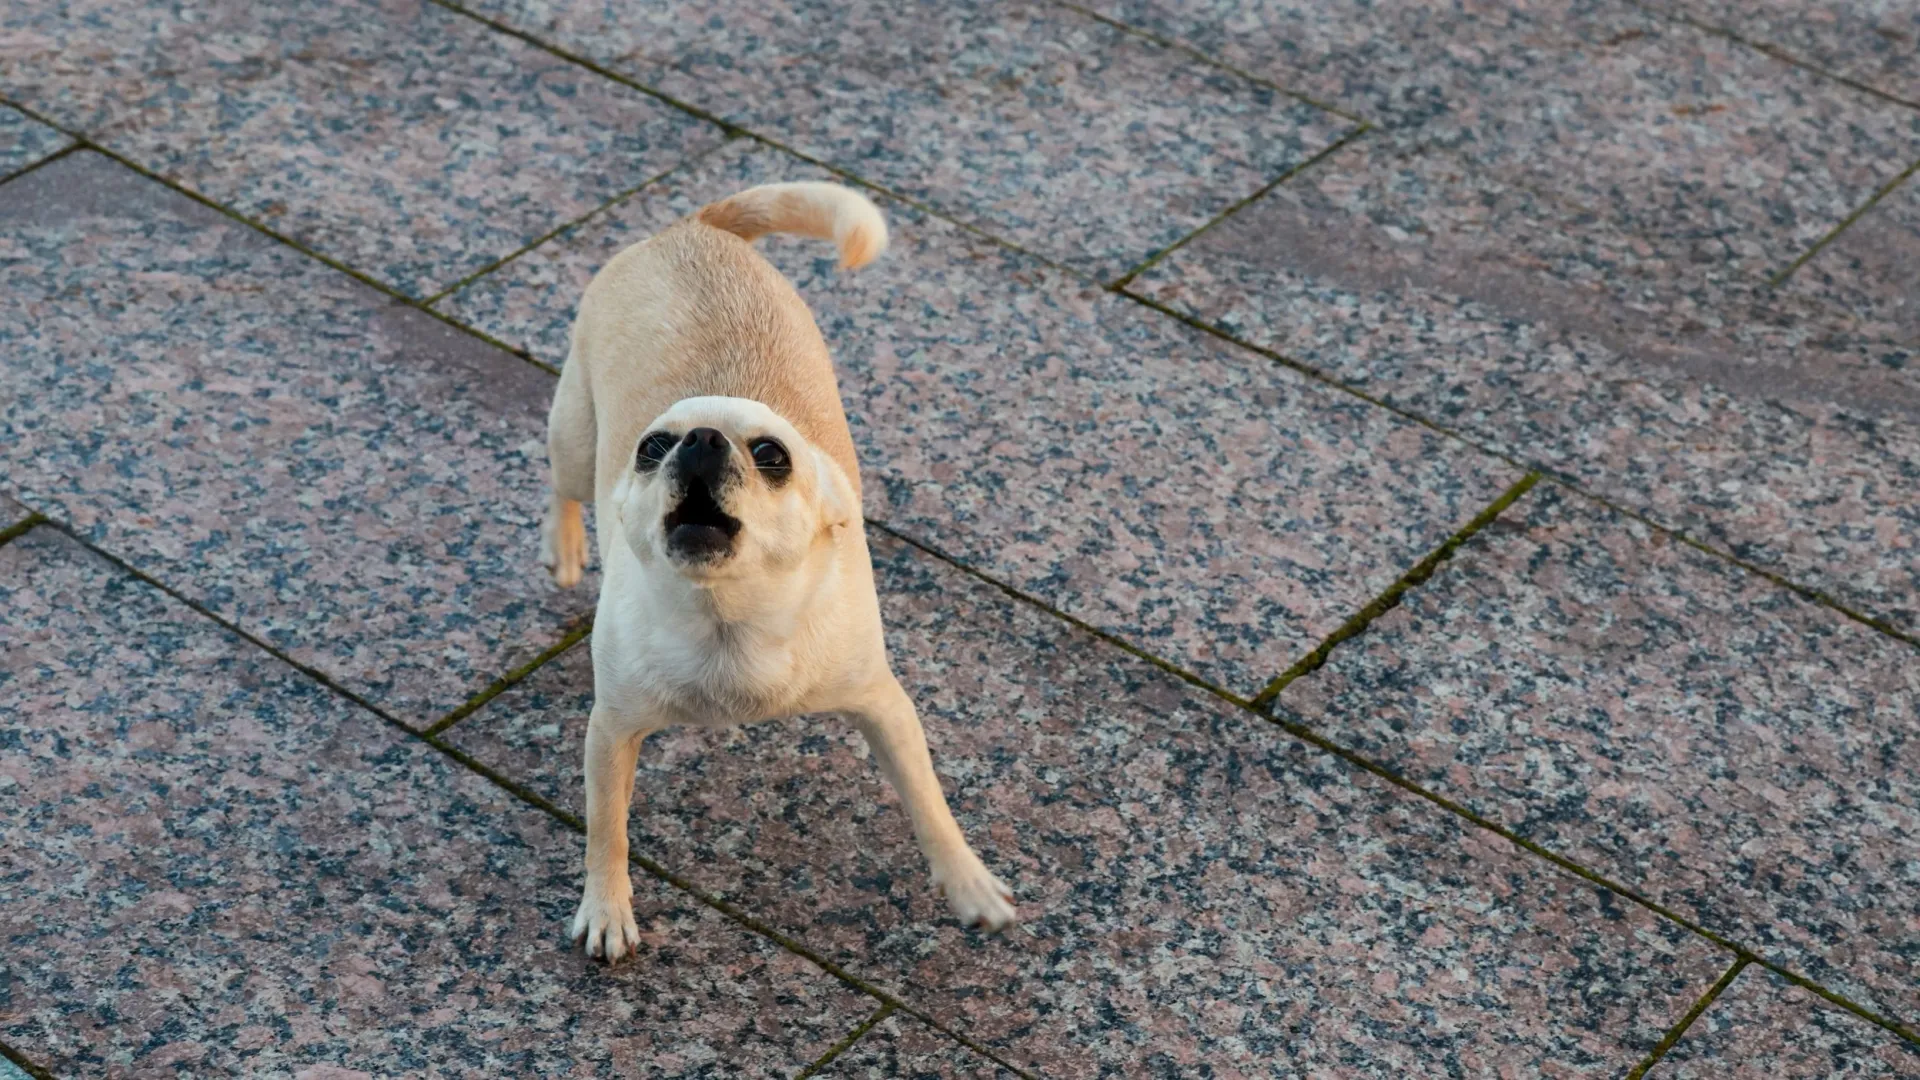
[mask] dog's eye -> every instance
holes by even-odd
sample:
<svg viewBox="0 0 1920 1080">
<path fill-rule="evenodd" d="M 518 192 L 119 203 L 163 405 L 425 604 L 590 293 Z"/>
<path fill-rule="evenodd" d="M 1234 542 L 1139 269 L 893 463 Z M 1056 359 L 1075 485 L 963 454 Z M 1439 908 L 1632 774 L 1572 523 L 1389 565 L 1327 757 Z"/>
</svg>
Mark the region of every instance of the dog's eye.
<svg viewBox="0 0 1920 1080">
<path fill-rule="evenodd" d="M 639 445 L 636 456 L 636 470 L 647 473 L 657 468 L 667 455 L 680 440 L 668 432 L 653 432 L 644 437 Z"/>
<path fill-rule="evenodd" d="M 753 460 L 758 469 L 766 473 L 784 475 L 790 471 L 791 463 L 786 449 L 778 442 L 770 438 L 763 438 L 751 443 L 750 450 Z"/>
</svg>

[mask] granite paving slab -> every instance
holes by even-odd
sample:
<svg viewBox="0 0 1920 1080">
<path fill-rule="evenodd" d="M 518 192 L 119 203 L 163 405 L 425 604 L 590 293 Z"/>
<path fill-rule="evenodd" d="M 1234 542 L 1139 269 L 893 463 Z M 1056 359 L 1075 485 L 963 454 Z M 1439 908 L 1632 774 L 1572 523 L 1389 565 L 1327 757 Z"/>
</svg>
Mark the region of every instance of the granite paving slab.
<svg viewBox="0 0 1920 1080">
<path fill-rule="evenodd" d="M 1707 25 L 1725 29 L 1759 45 L 1770 46 L 1823 69 L 1853 79 L 1911 103 L 1920 103 L 1920 10 L 1904 0 L 1647 0 L 1649 8 L 1693 18 Z"/>
<path fill-rule="evenodd" d="M 1534 0 L 1528 3 L 1432 2 L 1425 0 L 1097 0 L 1088 6 L 1119 22 L 1182 43 L 1226 64 L 1354 112 L 1390 130 L 1462 129 L 1483 103 L 1509 99 L 1542 82 L 1565 51 L 1604 45 L 1622 32 L 1649 27 L 1653 20 L 1621 0 Z"/>
<path fill-rule="evenodd" d="M 1920 1046 L 1831 1004 L 1759 966 L 1749 966 L 1647 1074 L 1648 1080 L 1889 1080 L 1920 1076 Z"/>
<path fill-rule="evenodd" d="M 566 361 L 578 302 L 595 273 L 619 252 L 671 226 L 708 203 L 762 183 L 837 179 L 831 171 L 742 137 L 704 157 L 672 171 L 504 265 L 437 300 L 434 309 L 557 368 Z M 814 241 L 801 241 L 801 249 L 807 254 L 830 259 L 833 250 Z M 779 238 L 762 242 L 763 251 L 785 246 Z"/>
<path fill-rule="evenodd" d="M 1114 278 L 1358 128 L 1354 122 L 1059 5 L 1030 0 L 989 4 L 871 0 L 688 0 L 642 5 L 609 5 L 596 0 L 470 0 L 470 10 L 586 57 L 654 88 L 1104 280 Z"/>
<path fill-rule="evenodd" d="M 852 275 L 834 271 L 830 246 L 793 240 L 764 245 L 814 309 L 835 358 L 865 477 L 867 513 L 1100 627 L 1250 697 L 1518 480 L 1521 472 L 1381 410 L 938 219 L 889 202 L 894 247 L 878 264 Z M 756 182 L 804 177 L 783 154 L 741 143 L 503 269 L 501 278 L 454 298 L 453 314 L 479 313 L 480 325 L 551 343 L 570 318 L 576 283 L 618 249 L 692 208 Z"/>
<path fill-rule="evenodd" d="M 1920 156 L 1920 112 L 1875 98 L 1718 36 L 1659 19 L 1621 29 L 1603 42 L 1567 49 L 1516 94 L 1478 102 L 1468 129 L 1444 140 L 1454 153 L 1503 178 L 1590 209 L 1614 226 L 1645 238 L 1668 257 L 1762 279 L 1785 268 Z"/>
<path fill-rule="evenodd" d="M 1559 475 L 1899 627 L 1920 631 L 1920 502 L 1906 496 L 1920 484 L 1920 350 L 1900 341 L 1896 328 L 1838 316 L 1804 296 L 1755 294 L 1729 281 L 1687 281 L 1687 271 L 1633 235 L 1594 225 L 1590 216 L 1436 154 L 1377 145 L 1354 147 L 1275 191 L 1174 254 L 1129 287 L 1142 295 L 1307 364 L 1340 381 Z"/>
<path fill-rule="evenodd" d="M 0 550 L 0 882 L 0 1039 L 60 1076 L 437 1077 L 557 1076 L 694 1077 L 792 1076 L 874 1008 L 871 1000 L 677 891 L 644 877 L 634 883 L 643 941 L 637 961 L 610 971 L 573 951 L 563 929 L 577 898 L 582 837 L 51 529 L 41 527 Z"/>
<path fill-rule="evenodd" d="M 1903 1023 L 1920 1021 L 1920 815 L 1920 651 L 1603 508 L 1550 488 L 1540 488 L 1461 549 L 1439 573 L 1280 695 L 1279 706 L 1343 745 L 1785 966 Z"/>
<path fill-rule="evenodd" d="M 1427 1075 L 1449 1070 L 1533 1076 L 1619 1076 L 1646 1053 L 1731 962 L 1712 945 L 1439 809 L 1296 741 L 1273 725 L 894 541 L 875 547 L 890 656 L 923 717 L 958 819 L 988 864 L 1013 887 L 1027 923 L 997 938 L 956 926 L 932 890 L 902 814 L 845 724 L 824 717 L 722 732 L 666 732 L 643 747 L 632 820 L 634 852 L 656 859 L 1033 1071 L 1052 1077 L 1172 1075 L 1269 1076 L 1278 1061 L 1304 1075 Z M 574 648 L 445 733 L 452 743 L 566 808 L 581 806 L 578 755 L 592 696 L 587 647 Z"/>
<path fill-rule="evenodd" d="M 70 141 L 59 131 L 33 120 L 15 109 L 0 104 L 0 181 L 69 145 Z"/>
<path fill-rule="evenodd" d="M 1105 8 L 1113 15 L 1177 37 L 1283 83 L 1332 97 L 1384 125 L 1386 141 L 1443 147 L 1461 160 L 1589 211 L 1696 269 L 1763 279 L 1787 266 L 1920 155 L 1920 115 L 1710 33 L 1641 11 L 1623 0 L 1559 0 L 1522 4 L 1273 0 L 1118 0 Z"/>
<path fill-rule="evenodd" d="M 546 646 L 591 609 L 592 591 L 555 591 L 536 558 L 550 375 L 93 153 L 75 153 L 0 187 L 0 463 L 11 492 L 131 564 L 410 722 L 425 725 Z"/>
<path fill-rule="evenodd" d="M 32 516 L 32 510 L 5 496 L 0 496 L 0 532 L 8 529 Z"/>
<path fill-rule="evenodd" d="M 125 4 L 104 0 L 61 0 L 8 7 L 0 16 L 0 91 L 148 168 L 418 299 L 431 295 L 721 140 L 720 130 L 652 98 L 424 0 L 281 0 L 272 4 L 230 0 L 188 5 Z"/>
<path fill-rule="evenodd" d="M 827 1080 L 1017 1080 L 1017 1074 L 980 1055 L 911 1016 L 895 1013 L 876 1025 L 849 1048 L 814 1075 Z"/>
</svg>

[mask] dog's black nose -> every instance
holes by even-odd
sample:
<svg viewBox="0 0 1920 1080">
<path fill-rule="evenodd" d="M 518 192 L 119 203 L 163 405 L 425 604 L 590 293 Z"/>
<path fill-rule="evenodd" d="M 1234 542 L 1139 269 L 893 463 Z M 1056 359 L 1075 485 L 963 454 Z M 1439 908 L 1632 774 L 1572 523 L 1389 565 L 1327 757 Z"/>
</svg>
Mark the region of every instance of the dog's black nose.
<svg viewBox="0 0 1920 1080">
<path fill-rule="evenodd" d="M 690 429 L 682 439 L 683 446 L 689 447 L 704 446 L 714 450 L 725 451 L 729 444 L 723 433 L 713 428 L 701 427 Z"/>
<path fill-rule="evenodd" d="M 717 429 L 701 427 L 689 430 L 680 442 L 675 454 L 678 469 L 684 476 L 700 478 L 714 485 L 721 479 L 730 457 L 730 445 L 724 434 Z"/>
</svg>

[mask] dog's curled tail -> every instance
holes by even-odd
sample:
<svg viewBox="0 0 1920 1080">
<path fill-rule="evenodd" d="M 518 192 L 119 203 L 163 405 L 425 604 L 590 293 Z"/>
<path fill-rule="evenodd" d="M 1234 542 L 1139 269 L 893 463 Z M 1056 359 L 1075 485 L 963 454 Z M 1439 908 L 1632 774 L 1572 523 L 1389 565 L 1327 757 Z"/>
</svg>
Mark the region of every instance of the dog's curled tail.
<svg viewBox="0 0 1920 1080">
<path fill-rule="evenodd" d="M 885 220 L 878 208 L 862 194 L 840 185 L 823 182 L 793 182 L 757 186 L 701 208 L 695 215 L 699 221 L 750 241 L 769 233 L 786 233 L 833 241 L 840 252 L 840 267 L 853 270 L 874 261 L 887 247 L 888 234 Z"/>
</svg>

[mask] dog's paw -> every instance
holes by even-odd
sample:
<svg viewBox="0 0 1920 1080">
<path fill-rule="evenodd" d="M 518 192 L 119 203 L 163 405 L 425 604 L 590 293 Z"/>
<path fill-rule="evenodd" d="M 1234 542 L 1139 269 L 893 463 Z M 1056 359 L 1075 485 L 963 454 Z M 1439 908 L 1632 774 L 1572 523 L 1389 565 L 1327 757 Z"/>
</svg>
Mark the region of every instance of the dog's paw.
<svg viewBox="0 0 1920 1080">
<path fill-rule="evenodd" d="M 578 584 L 583 574 L 587 556 L 587 546 L 580 504 L 576 502 L 557 502 L 543 521 L 541 532 L 541 561 L 559 586 L 567 588 Z"/>
<path fill-rule="evenodd" d="M 589 883 L 571 923 L 570 936 L 575 943 L 583 945 L 587 956 L 604 959 L 611 964 L 636 951 L 640 938 L 631 905 L 631 886 L 627 881 L 602 887 Z"/>
<path fill-rule="evenodd" d="M 977 857 L 970 854 L 960 865 L 934 872 L 934 885 L 937 891 L 944 895 L 958 920 L 965 925 L 991 933 L 1003 930 L 1017 921 L 1011 890 L 986 868 Z"/>
</svg>

